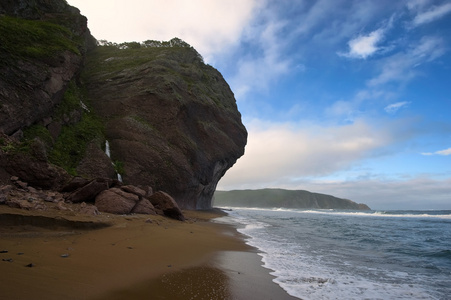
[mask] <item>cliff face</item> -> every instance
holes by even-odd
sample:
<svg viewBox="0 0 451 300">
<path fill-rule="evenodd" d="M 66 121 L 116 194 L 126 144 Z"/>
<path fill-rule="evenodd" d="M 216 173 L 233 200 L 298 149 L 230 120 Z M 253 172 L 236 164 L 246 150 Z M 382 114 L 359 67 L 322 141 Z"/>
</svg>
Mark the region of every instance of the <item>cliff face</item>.
<svg viewBox="0 0 451 300">
<path fill-rule="evenodd" d="M 69 82 L 79 73 L 83 60 L 83 56 L 88 45 L 87 41 L 92 39 L 88 30 L 86 18 L 80 15 L 78 10 L 68 5 L 64 1 L 34 0 L 22 0 L 18 1 L 1 1 L 0 6 L 0 57 L 0 130 L 7 134 L 11 134 L 50 115 L 56 105 L 60 103 Z"/>
<path fill-rule="evenodd" d="M 173 39 L 168 46 L 152 47 L 142 47 L 123 49 L 112 46 L 99 47 L 89 55 L 84 79 L 87 83 L 88 93 L 95 109 L 105 121 L 106 136 L 111 146 L 112 161 L 119 161 L 124 165 L 123 180 L 135 184 L 149 184 L 157 190 L 163 190 L 171 194 L 182 208 L 209 208 L 218 181 L 243 153 L 247 135 L 232 92 L 220 73 L 216 69 L 204 64 L 198 53 L 188 45 L 177 39 Z"/>
<path fill-rule="evenodd" d="M 281 207 L 288 208 L 311 209 L 339 209 L 362 210 L 371 210 L 366 204 L 359 204 L 350 200 L 339 198 L 329 195 L 317 193 L 313 193 L 302 190 L 266 189 L 261 189 L 259 190 L 245 190 L 223 191 L 217 191 L 215 194 L 214 204 L 218 206 L 252 207 L 268 208 Z"/>
<path fill-rule="evenodd" d="M 6 182 L 11 174 L 43 188 L 56 188 L 72 177 L 63 173 L 62 167 L 70 174 L 87 178 L 116 177 L 116 172 L 120 173 L 125 184 L 150 186 L 155 190 L 162 190 L 171 195 L 182 208 L 202 209 L 211 207 L 211 199 L 219 180 L 244 152 L 247 136 L 232 92 L 220 73 L 212 67 L 204 64 L 199 54 L 189 45 L 178 39 L 163 43 L 149 41 L 143 44 L 129 43 L 97 47 L 86 25 L 88 20 L 62 0 L 22 0 L 0 2 L 0 133 L 7 134 L 0 141 L 0 181 Z M 44 180 L 58 169 L 58 184 Z M 111 160 L 105 153 L 105 140 L 111 147 Z"/>
</svg>

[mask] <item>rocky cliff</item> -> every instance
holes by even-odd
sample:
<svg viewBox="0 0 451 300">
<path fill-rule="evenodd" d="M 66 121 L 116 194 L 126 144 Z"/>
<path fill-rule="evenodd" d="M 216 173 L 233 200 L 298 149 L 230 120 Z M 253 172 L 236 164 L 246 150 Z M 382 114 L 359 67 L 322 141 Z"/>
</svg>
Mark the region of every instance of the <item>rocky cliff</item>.
<svg viewBox="0 0 451 300">
<path fill-rule="evenodd" d="M 84 79 L 94 108 L 105 122 L 105 134 L 111 146 L 111 157 L 123 165 L 123 181 L 138 184 L 150 184 L 154 189 L 168 191 L 183 208 L 208 208 L 218 181 L 243 153 L 247 136 L 246 131 L 242 124 L 232 92 L 220 73 L 212 67 L 204 64 L 199 54 L 190 46 L 177 39 L 172 39 L 169 45 L 152 46 L 122 45 L 128 48 L 122 50 L 120 46 L 107 46 L 99 47 L 89 54 Z"/>
<path fill-rule="evenodd" d="M 223 191 L 216 191 L 214 199 L 214 204 L 217 206 L 254 207 L 267 208 L 281 207 L 286 208 L 313 209 L 339 209 L 362 210 L 371 210 L 366 204 L 360 204 L 347 199 L 344 199 L 325 194 L 315 193 L 303 190 L 266 189 L 260 189 L 258 190 L 245 190 Z"/>
<path fill-rule="evenodd" d="M 151 186 L 153 190 L 167 192 L 182 208 L 199 209 L 209 208 L 218 181 L 244 152 L 247 136 L 232 92 L 222 76 L 216 69 L 204 63 L 201 56 L 189 45 L 178 39 L 165 42 L 124 43 L 119 45 L 108 43 L 98 46 L 89 32 L 86 18 L 63 0 L 22 0 L 0 2 L 0 135 L 0 182 L 7 183 L 13 175 L 33 186 L 48 189 L 62 189 L 75 175 L 91 180 L 97 178 L 115 178 L 120 173 L 124 184 Z M 107 140 L 109 145 L 108 156 L 105 152 Z"/>
<path fill-rule="evenodd" d="M 0 95 L 1 99 L 0 112 L 0 130 L 7 134 L 12 134 L 49 116 L 62 99 L 69 82 L 80 73 L 84 55 L 88 47 L 94 43 L 87 27 L 87 19 L 81 15 L 77 9 L 68 5 L 63 1 L 29 0 L 20 0 L 18 1 L 0 1 Z"/>
</svg>

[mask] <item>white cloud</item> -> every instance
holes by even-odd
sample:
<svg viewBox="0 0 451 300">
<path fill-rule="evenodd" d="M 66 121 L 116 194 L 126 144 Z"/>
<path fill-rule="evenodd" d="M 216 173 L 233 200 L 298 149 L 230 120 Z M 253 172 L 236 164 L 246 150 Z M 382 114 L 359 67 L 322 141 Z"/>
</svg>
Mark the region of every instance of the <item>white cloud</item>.
<svg viewBox="0 0 451 300">
<path fill-rule="evenodd" d="M 276 186 L 297 178 L 303 178 L 329 175 L 339 171 L 345 170 L 364 159 L 376 155 L 377 151 L 389 145 L 395 141 L 403 140 L 402 134 L 395 129 L 404 127 L 391 124 L 390 128 L 383 125 L 373 126 L 362 120 L 358 120 L 351 124 L 337 127 L 312 124 L 271 123 L 255 120 L 246 126 L 249 132 L 245 155 L 239 159 L 235 166 L 227 172 L 226 176 L 221 180 L 219 189 L 261 187 Z"/>
<path fill-rule="evenodd" d="M 179 37 L 197 49 L 207 60 L 212 55 L 237 44 L 245 26 L 251 21 L 260 4 L 258 0 L 194 0 L 190 1 L 176 0 L 165 0 L 164 3 L 158 0 L 117 0 L 113 1 L 105 0 L 88 1 L 84 0 L 68 0 L 69 4 L 79 8 L 82 14 L 87 15 L 90 30 L 97 39 L 105 39 L 115 42 L 154 40 L 168 40 L 174 37 Z"/>
<path fill-rule="evenodd" d="M 418 176 L 416 177 L 403 180 L 391 180 L 379 178 L 356 180 L 330 181 L 326 180 L 306 181 L 300 182 L 295 185 L 289 185 L 281 186 L 281 188 L 296 189 L 303 189 L 315 192 L 330 194 L 335 196 L 352 200 L 359 203 L 364 203 L 368 205 L 373 209 L 400 209 L 404 210 L 413 209 L 450 209 L 451 197 L 451 179 L 436 179 L 425 176 Z"/>
<path fill-rule="evenodd" d="M 349 53 L 339 54 L 340 55 L 352 58 L 358 58 L 365 59 L 370 56 L 374 55 L 374 54 L 382 49 L 378 45 L 384 38 L 384 29 L 379 29 L 372 32 L 367 35 L 359 36 L 355 38 L 348 42 L 349 49 Z"/>
<path fill-rule="evenodd" d="M 398 53 L 387 58 L 381 64 L 381 73 L 367 82 L 369 86 L 375 86 L 395 81 L 402 82 L 406 82 L 417 76 L 418 74 L 415 68 L 426 62 L 430 62 L 441 56 L 446 52 L 443 40 L 438 37 L 427 36 L 422 38 L 420 42 L 404 53 Z"/>
<path fill-rule="evenodd" d="M 451 12 L 451 3 L 447 3 L 440 6 L 434 6 L 430 9 L 428 11 L 422 12 L 416 15 L 413 21 L 413 25 L 416 26 L 421 25 L 432 22 L 441 18 Z"/>
<path fill-rule="evenodd" d="M 433 155 L 439 155 L 446 156 L 451 155 L 451 148 L 449 148 L 447 149 L 434 152 L 429 152 L 422 153 L 420 154 L 428 156 Z"/>
<path fill-rule="evenodd" d="M 253 45 L 254 48 L 259 50 L 247 54 L 237 62 L 238 69 L 233 78 L 229 80 L 236 97 L 239 100 L 245 97 L 248 92 L 257 90 L 264 91 L 270 87 L 270 84 L 277 80 L 282 75 L 291 72 L 300 72 L 304 71 L 305 67 L 301 65 L 293 66 L 291 58 L 283 56 L 284 48 L 288 41 L 281 33 L 284 29 L 286 25 L 285 21 L 277 19 L 278 17 L 268 12 L 263 13 L 263 27 L 261 23 L 248 27 L 243 38 L 245 42 Z"/>
<path fill-rule="evenodd" d="M 398 110 L 404 107 L 405 107 L 411 103 L 407 101 L 401 101 L 403 102 L 399 102 L 391 104 L 385 107 L 384 109 L 387 113 L 392 114 L 396 113 Z"/>
<path fill-rule="evenodd" d="M 429 4 L 430 0 L 410 0 L 407 2 L 407 6 L 409 10 L 419 10 L 423 8 L 424 7 Z"/>
</svg>

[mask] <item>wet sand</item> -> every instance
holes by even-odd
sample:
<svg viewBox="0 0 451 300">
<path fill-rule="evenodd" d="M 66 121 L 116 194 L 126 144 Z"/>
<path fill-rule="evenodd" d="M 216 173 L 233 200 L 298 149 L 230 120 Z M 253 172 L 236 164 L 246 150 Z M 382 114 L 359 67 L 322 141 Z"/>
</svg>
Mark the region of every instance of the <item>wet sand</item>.
<svg viewBox="0 0 451 300">
<path fill-rule="evenodd" d="M 158 216 L 133 215 L 123 216 L 104 214 L 100 216 L 76 216 L 66 212 L 44 212 L 39 214 L 56 220 L 69 221 L 52 224 L 42 220 L 29 222 L 36 213 L 0 207 L 0 252 L 9 251 L 0 255 L 0 299 L 204 299 L 293 299 L 274 283 L 268 269 L 262 268 L 260 258 L 254 250 L 245 244 L 241 235 L 231 226 L 209 221 L 221 215 L 216 212 L 185 211 L 188 221 L 182 222 Z M 5 214 L 23 214 L 26 225 L 16 226 Z M 108 227 L 97 229 L 82 229 L 88 227 L 96 227 L 107 223 Z M 69 226 L 70 221 L 80 222 L 77 226 Z"/>
</svg>

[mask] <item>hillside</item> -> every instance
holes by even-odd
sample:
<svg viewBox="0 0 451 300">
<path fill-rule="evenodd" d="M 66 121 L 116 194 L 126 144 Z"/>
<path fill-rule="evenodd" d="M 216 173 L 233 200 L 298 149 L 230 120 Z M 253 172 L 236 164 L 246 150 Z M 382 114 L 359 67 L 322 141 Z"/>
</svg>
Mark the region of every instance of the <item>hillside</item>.
<svg viewBox="0 0 451 300">
<path fill-rule="evenodd" d="M 359 204 L 347 199 L 338 198 L 330 195 L 315 193 L 303 190 L 266 189 L 259 189 L 257 190 L 244 190 L 222 191 L 216 191 L 214 197 L 214 206 L 221 206 L 244 207 L 274 208 L 275 207 L 309 209 L 340 209 L 363 210 L 371 210 L 366 204 Z"/>
</svg>

